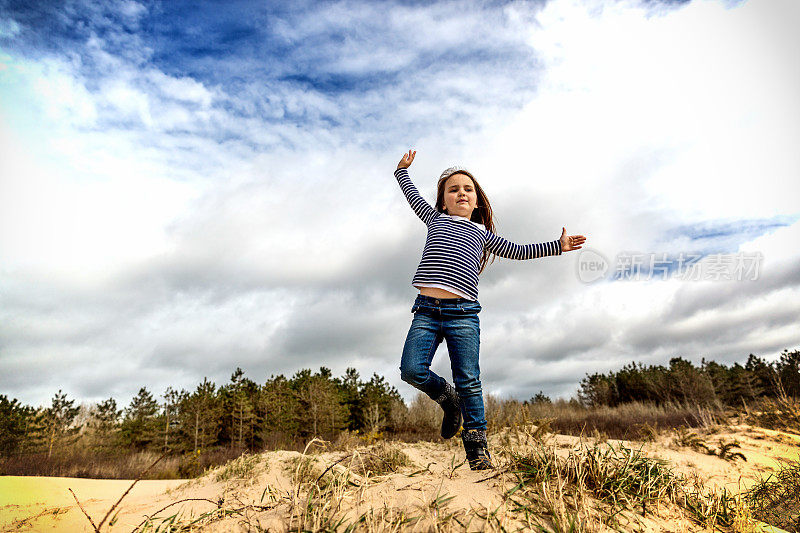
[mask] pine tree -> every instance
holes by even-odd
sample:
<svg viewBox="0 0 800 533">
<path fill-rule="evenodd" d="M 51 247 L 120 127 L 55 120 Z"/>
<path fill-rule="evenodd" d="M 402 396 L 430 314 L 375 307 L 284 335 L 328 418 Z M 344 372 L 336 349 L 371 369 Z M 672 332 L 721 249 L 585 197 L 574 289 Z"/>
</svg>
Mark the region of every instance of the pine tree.
<svg viewBox="0 0 800 533">
<path fill-rule="evenodd" d="M 649 386 L 644 377 L 644 364 L 633 362 L 624 366 L 615 374 L 616 389 L 621 403 L 625 403 L 635 401 L 646 401 L 651 399 L 652 391 L 652 386 Z"/>
<path fill-rule="evenodd" d="M 6 395 L 0 395 L 0 456 L 10 456 L 17 452 L 21 446 L 25 435 L 25 411 L 17 399 L 9 401 Z"/>
<path fill-rule="evenodd" d="M 163 423 L 164 439 L 163 450 L 169 450 L 169 433 L 179 428 L 179 420 L 178 413 L 180 404 L 187 393 L 183 390 L 179 392 L 168 386 L 163 395 L 164 401 L 162 405 L 162 411 L 164 419 Z"/>
<path fill-rule="evenodd" d="M 363 427 L 360 422 L 360 417 L 359 392 L 363 384 L 360 380 L 359 372 L 354 368 L 348 366 L 342 379 L 337 378 L 335 381 L 339 389 L 343 404 L 347 410 L 347 428 L 352 431 Z"/>
<path fill-rule="evenodd" d="M 125 417 L 121 426 L 121 437 L 124 444 L 139 449 L 144 449 L 157 440 L 158 431 L 156 418 L 159 411 L 158 403 L 146 387 L 142 387 L 125 410 Z"/>
<path fill-rule="evenodd" d="M 669 402 L 672 398 L 666 369 L 660 365 L 650 365 L 647 367 L 641 367 L 642 380 L 644 387 L 643 396 L 640 401 L 649 401 L 658 404 L 663 404 Z"/>
<path fill-rule="evenodd" d="M 231 419 L 231 442 L 235 442 L 237 447 L 242 450 L 245 446 L 245 442 L 252 444 L 256 419 L 256 406 L 258 387 L 254 382 L 244 377 L 242 369 L 237 367 L 236 371 L 232 374 L 227 393 L 230 397 Z"/>
<path fill-rule="evenodd" d="M 49 460 L 55 447 L 57 449 L 63 439 L 70 434 L 75 432 L 75 428 L 70 427 L 78 413 L 79 408 L 74 406 L 75 400 L 67 400 L 67 395 L 60 390 L 55 394 L 51 401 L 51 407 L 44 412 L 44 419 L 47 431 L 48 451 L 48 458 Z"/>
<path fill-rule="evenodd" d="M 366 431 L 377 432 L 382 430 L 387 426 L 390 419 L 393 402 L 402 400 L 396 389 L 387 382 L 383 376 L 374 373 L 369 382 L 363 383 L 361 387 L 359 396 L 363 419 L 363 426 Z"/>
<path fill-rule="evenodd" d="M 117 428 L 122 411 L 117 409 L 116 400 L 112 397 L 93 406 L 91 413 L 91 419 L 90 426 L 94 432 L 99 445 L 110 445 L 114 433 Z"/>
<path fill-rule="evenodd" d="M 312 376 L 310 369 L 304 369 L 297 372 L 293 378 L 294 387 L 302 407 L 300 414 L 301 419 L 305 419 L 305 423 L 300 426 L 306 430 L 301 432 L 306 433 L 310 430 L 310 436 L 314 437 L 318 436 L 318 426 L 321 416 L 324 403 L 328 400 L 325 396 L 325 386 L 321 379 L 317 376 Z"/>
<path fill-rule="evenodd" d="M 589 406 L 613 406 L 618 404 L 618 395 L 616 389 L 616 382 L 612 372 L 607 376 L 600 373 L 594 373 L 583 378 L 580 383 L 578 394 L 581 404 Z"/>
<path fill-rule="evenodd" d="M 781 354 L 780 358 L 776 365 L 776 372 L 783 390 L 787 396 L 796 397 L 800 397 L 800 350 L 796 350 L 792 352 L 785 350 Z"/>
<path fill-rule="evenodd" d="M 724 365 L 711 361 L 707 361 L 703 358 L 701 362 L 701 372 L 707 376 L 712 385 L 716 398 L 725 405 L 733 405 L 736 400 L 736 385 L 734 373 Z"/>
<path fill-rule="evenodd" d="M 753 354 L 749 354 L 748 359 L 745 365 L 745 369 L 753 374 L 758 389 L 762 391 L 760 395 L 774 397 L 778 396 L 778 389 L 776 385 L 776 372 L 772 365 L 766 362 Z"/>
<path fill-rule="evenodd" d="M 737 363 L 730 369 L 730 386 L 729 395 L 726 399 L 726 404 L 737 407 L 742 407 L 743 402 L 751 401 L 760 396 L 763 391 L 758 382 L 756 375 Z"/>
<path fill-rule="evenodd" d="M 48 408 L 45 407 L 31 408 L 25 419 L 25 435 L 20 452 L 25 454 L 46 452 L 49 448 L 49 427 Z"/>
<path fill-rule="evenodd" d="M 300 424 L 300 403 L 291 383 L 283 375 L 273 376 L 261 387 L 260 400 L 258 407 L 263 421 L 259 437 L 262 442 L 275 445 L 284 444 L 298 436 Z"/>
<path fill-rule="evenodd" d="M 296 373 L 292 380 L 292 387 L 295 392 L 300 403 L 301 409 L 299 413 L 301 433 L 305 437 L 321 435 L 324 430 L 334 433 L 340 430 L 347 416 L 346 409 L 343 405 L 339 390 L 334 381 L 330 379 L 330 370 L 322 366 L 319 373 L 312 375 L 310 369 L 304 369 Z"/>
<path fill-rule="evenodd" d="M 216 385 L 205 377 L 192 394 L 185 395 L 180 405 L 180 415 L 181 425 L 189 433 L 193 443 L 193 450 L 197 451 L 217 443 L 222 413 L 222 408 L 219 396 L 216 389 Z"/>
<path fill-rule="evenodd" d="M 524 404 L 551 404 L 552 402 L 550 397 L 544 394 L 541 390 L 532 397 L 531 397 L 529 401 L 524 402 Z"/>
<path fill-rule="evenodd" d="M 670 366 L 668 372 L 668 381 L 674 397 L 693 405 L 706 405 L 714 402 L 716 399 L 713 386 L 709 377 L 695 368 L 691 362 L 683 359 L 680 357 L 670 359 Z"/>
</svg>

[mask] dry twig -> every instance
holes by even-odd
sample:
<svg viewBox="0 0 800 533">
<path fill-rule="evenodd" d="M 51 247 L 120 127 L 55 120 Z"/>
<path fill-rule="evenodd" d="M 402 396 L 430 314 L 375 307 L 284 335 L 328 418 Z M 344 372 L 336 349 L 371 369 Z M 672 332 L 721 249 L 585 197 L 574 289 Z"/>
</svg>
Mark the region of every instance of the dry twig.
<svg viewBox="0 0 800 533">
<path fill-rule="evenodd" d="M 99 524 L 96 529 L 99 533 L 99 529 L 111 514 L 113 511 L 127 495 L 132 489 L 135 484 L 149 471 L 158 463 L 167 456 L 167 451 L 159 457 L 147 468 L 137 477 L 125 492 L 109 510 Z"/>
<path fill-rule="evenodd" d="M 94 523 L 91 517 L 84 508 L 71 488 L 67 488 L 73 496 L 73 497 L 81 510 L 87 518 L 96 532 L 99 533 L 99 528 Z"/>
</svg>

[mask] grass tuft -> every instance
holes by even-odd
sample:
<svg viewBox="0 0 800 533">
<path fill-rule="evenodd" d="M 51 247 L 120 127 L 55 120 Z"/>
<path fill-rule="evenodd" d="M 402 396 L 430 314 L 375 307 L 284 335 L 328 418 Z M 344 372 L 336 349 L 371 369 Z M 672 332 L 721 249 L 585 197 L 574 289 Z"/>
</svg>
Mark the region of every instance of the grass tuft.
<svg viewBox="0 0 800 533">
<path fill-rule="evenodd" d="M 696 433 L 688 430 L 684 425 L 675 429 L 675 435 L 673 438 L 673 444 L 680 447 L 687 447 L 703 453 L 709 453 L 711 450 L 704 440 Z"/>
<path fill-rule="evenodd" d="M 746 492 L 745 496 L 754 517 L 771 525 L 790 531 L 800 531 L 800 459 L 783 465 L 781 469 L 761 481 Z"/>
<path fill-rule="evenodd" d="M 264 458 L 259 454 L 248 454 L 246 453 L 218 468 L 213 471 L 213 479 L 218 482 L 231 481 L 252 481 L 258 473 L 258 468 L 261 464 Z"/>
</svg>

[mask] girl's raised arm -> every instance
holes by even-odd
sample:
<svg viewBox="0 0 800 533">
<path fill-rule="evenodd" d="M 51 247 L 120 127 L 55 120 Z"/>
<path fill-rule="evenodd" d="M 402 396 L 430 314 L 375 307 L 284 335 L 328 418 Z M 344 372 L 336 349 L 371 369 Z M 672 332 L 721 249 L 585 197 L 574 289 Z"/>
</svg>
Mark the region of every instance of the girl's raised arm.
<svg viewBox="0 0 800 533">
<path fill-rule="evenodd" d="M 439 214 L 420 194 L 410 179 L 407 169 L 413 161 L 416 152 L 409 150 L 408 154 L 405 153 L 395 172 L 395 176 L 400 186 L 410 205 L 419 218 L 428 226 Z"/>
<path fill-rule="evenodd" d="M 501 257 L 513 259 L 524 260 L 543 257 L 553 255 L 561 255 L 562 251 L 561 243 L 559 239 L 541 243 L 521 245 L 513 243 L 486 230 L 485 232 L 487 238 L 485 246 L 489 251 Z"/>
</svg>

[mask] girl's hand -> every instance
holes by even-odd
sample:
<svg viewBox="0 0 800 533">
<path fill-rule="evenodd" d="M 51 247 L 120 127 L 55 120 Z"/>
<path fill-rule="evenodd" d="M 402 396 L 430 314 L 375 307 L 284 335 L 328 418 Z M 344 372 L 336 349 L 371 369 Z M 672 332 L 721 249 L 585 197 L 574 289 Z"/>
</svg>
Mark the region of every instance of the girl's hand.
<svg viewBox="0 0 800 533">
<path fill-rule="evenodd" d="M 409 150 L 409 152 L 403 156 L 401 160 L 398 164 L 397 169 L 404 168 L 408 168 L 413 161 L 416 153 L 416 151 Z"/>
<path fill-rule="evenodd" d="M 566 231 L 564 227 L 562 227 L 562 233 L 560 239 L 561 246 L 562 252 L 565 251 L 580 249 L 582 244 L 586 241 L 585 237 L 582 235 L 567 236 Z"/>
</svg>

